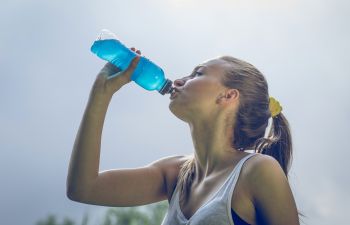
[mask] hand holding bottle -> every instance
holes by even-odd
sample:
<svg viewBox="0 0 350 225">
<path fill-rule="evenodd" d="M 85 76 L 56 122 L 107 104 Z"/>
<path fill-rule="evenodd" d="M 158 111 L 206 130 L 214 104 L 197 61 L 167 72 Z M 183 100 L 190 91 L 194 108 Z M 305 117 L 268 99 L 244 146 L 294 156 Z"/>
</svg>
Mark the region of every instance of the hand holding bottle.
<svg viewBox="0 0 350 225">
<path fill-rule="evenodd" d="M 131 76 L 136 68 L 141 56 L 141 51 L 134 48 L 135 47 L 130 48 L 130 49 L 138 54 L 131 62 L 126 70 L 122 71 L 121 69 L 109 62 L 107 62 L 103 68 L 100 71 L 97 76 L 93 86 L 93 91 L 95 92 L 96 91 L 105 94 L 112 95 L 117 91 L 123 86 L 128 83 L 131 82 Z"/>
<path fill-rule="evenodd" d="M 125 71 L 131 63 L 131 62 L 137 55 L 136 53 L 125 46 L 114 33 L 104 28 L 99 35 L 90 48 L 91 52 L 95 54 L 100 58 L 109 62 L 120 69 L 120 70 Z M 172 85 L 172 81 L 166 78 L 163 70 L 157 65 L 142 55 L 138 62 L 136 68 L 134 68 L 129 80 L 133 81 L 141 87 L 149 91 L 156 90 L 162 95 L 166 94 L 170 94 L 173 90 Z"/>
</svg>

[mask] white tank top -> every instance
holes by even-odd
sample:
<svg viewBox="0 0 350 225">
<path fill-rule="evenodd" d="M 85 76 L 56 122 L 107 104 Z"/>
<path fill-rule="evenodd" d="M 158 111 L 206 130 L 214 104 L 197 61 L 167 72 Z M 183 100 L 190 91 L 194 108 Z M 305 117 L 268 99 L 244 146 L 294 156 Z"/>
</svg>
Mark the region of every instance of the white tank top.
<svg viewBox="0 0 350 225">
<path fill-rule="evenodd" d="M 181 210 L 179 204 L 179 193 L 177 184 L 170 201 L 169 206 L 161 225 L 227 225 L 234 225 L 231 214 L 231 202 L 233 191 L 237 182 L 241 169 L 245 161 L 254 155 L 260 153 L 251 153 L 247 155 L 240 160 L 235 167 L 223 184 L 213 196 L 203 205 L 188 219 L 184 215 Z"/>
</svg>

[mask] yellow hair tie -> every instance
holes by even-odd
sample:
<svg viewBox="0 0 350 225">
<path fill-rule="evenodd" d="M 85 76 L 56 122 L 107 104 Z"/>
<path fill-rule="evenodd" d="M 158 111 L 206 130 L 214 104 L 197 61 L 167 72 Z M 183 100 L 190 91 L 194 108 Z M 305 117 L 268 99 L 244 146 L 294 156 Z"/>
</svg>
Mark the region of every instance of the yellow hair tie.
<svg viewBox="0 0 350 225">
<path fill-rule="evenodd" d="M 282 108 L 280 104 L 275 98 L 271 97 L 269 97 L 269 107 L 271 114 L 272 117 L 274 117 L 278 115 L 282 110 Z"/>
</svg>

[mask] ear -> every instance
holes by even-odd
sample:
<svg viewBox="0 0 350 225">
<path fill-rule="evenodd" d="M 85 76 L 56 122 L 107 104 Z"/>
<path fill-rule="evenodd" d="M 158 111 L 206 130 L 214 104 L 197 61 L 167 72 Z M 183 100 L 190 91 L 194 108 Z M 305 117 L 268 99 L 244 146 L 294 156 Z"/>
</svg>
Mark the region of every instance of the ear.
<svg viewBox="0 0 350 225">
<path fill-rule="evenodd" d="M 230 103 L 231 104 L 233 102 L 238 100 L 239 98 L 239 91 L 236 89 L 226 89 L 228 90 L 224 90 L 226 91 L 222 93 L 221 92 L 217 99 L 217 103 L 224 102 Z"/>
<path fill-rule="evenodd" d="M 236 89 L 228 89 L 226 92 L 226 98 L 229 99 L 230 99 L 230 101 L 234 100 L 236 101 L 239 97 L 239 91 Z"/>
</svg>

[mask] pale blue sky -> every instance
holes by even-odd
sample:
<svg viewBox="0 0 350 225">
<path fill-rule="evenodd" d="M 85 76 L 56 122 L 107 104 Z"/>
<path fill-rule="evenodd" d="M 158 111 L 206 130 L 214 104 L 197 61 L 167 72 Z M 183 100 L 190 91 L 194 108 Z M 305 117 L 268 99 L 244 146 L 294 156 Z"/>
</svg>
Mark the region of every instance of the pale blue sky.
<svg viewBox="0 0 350 225">
<path fill-rule="evenodd" d="M 350 187 L 348 171 L 349 149 L 348 145 L 349 135 L 350 95 L 348 65 L 350 57 L 349 2 L 344 0 L 302 0 L 292 1 L 268 0 L 264 1 L 230 0 L 205 1 L 195 0 L 170 0 L 86 1 L 2 0 L 0 10 L 0 147 L 1 151 L 0 164 L 1 181 L 0 190 L 0 217 L 3 224 L 32 224 L 52 212 L 62 217 L 69 216 L 80 220 L 86 210 L 95 215 L 104 211 L 107 207 L 91 206 L 70 201 L 65 194 L 67 170 L 74 139 L 84 110 L 92 83 L 100 69 L 105 63 L 90 52 L 90 46 L 102 28 L 107 28 L 116 33 L 126 45 L 141 49 L 142 53 L 163 68 L 169 79 L 175 79 L 189 73 L 198 64 L 208 59 L 225 54 L 246 60 L 263 72 L 268 82 L 270 94 L 280 101 L 292 131 L 295 155 L 289 179 L 299 209 L 308 216 L 305 224 L 314 225 L 347 224 L 350 198 L 347 191 Z M 162 157 L 191 153 L 193 148 L 188 126 L 171 114 L 168 108 L 169 98 L 160 95 L 156 92 L 148 92 L 133 83 L 122 88 L 113 98 L 107 114 L 103 133 L 100 170 L 143 166 Z"/>
</svg>

